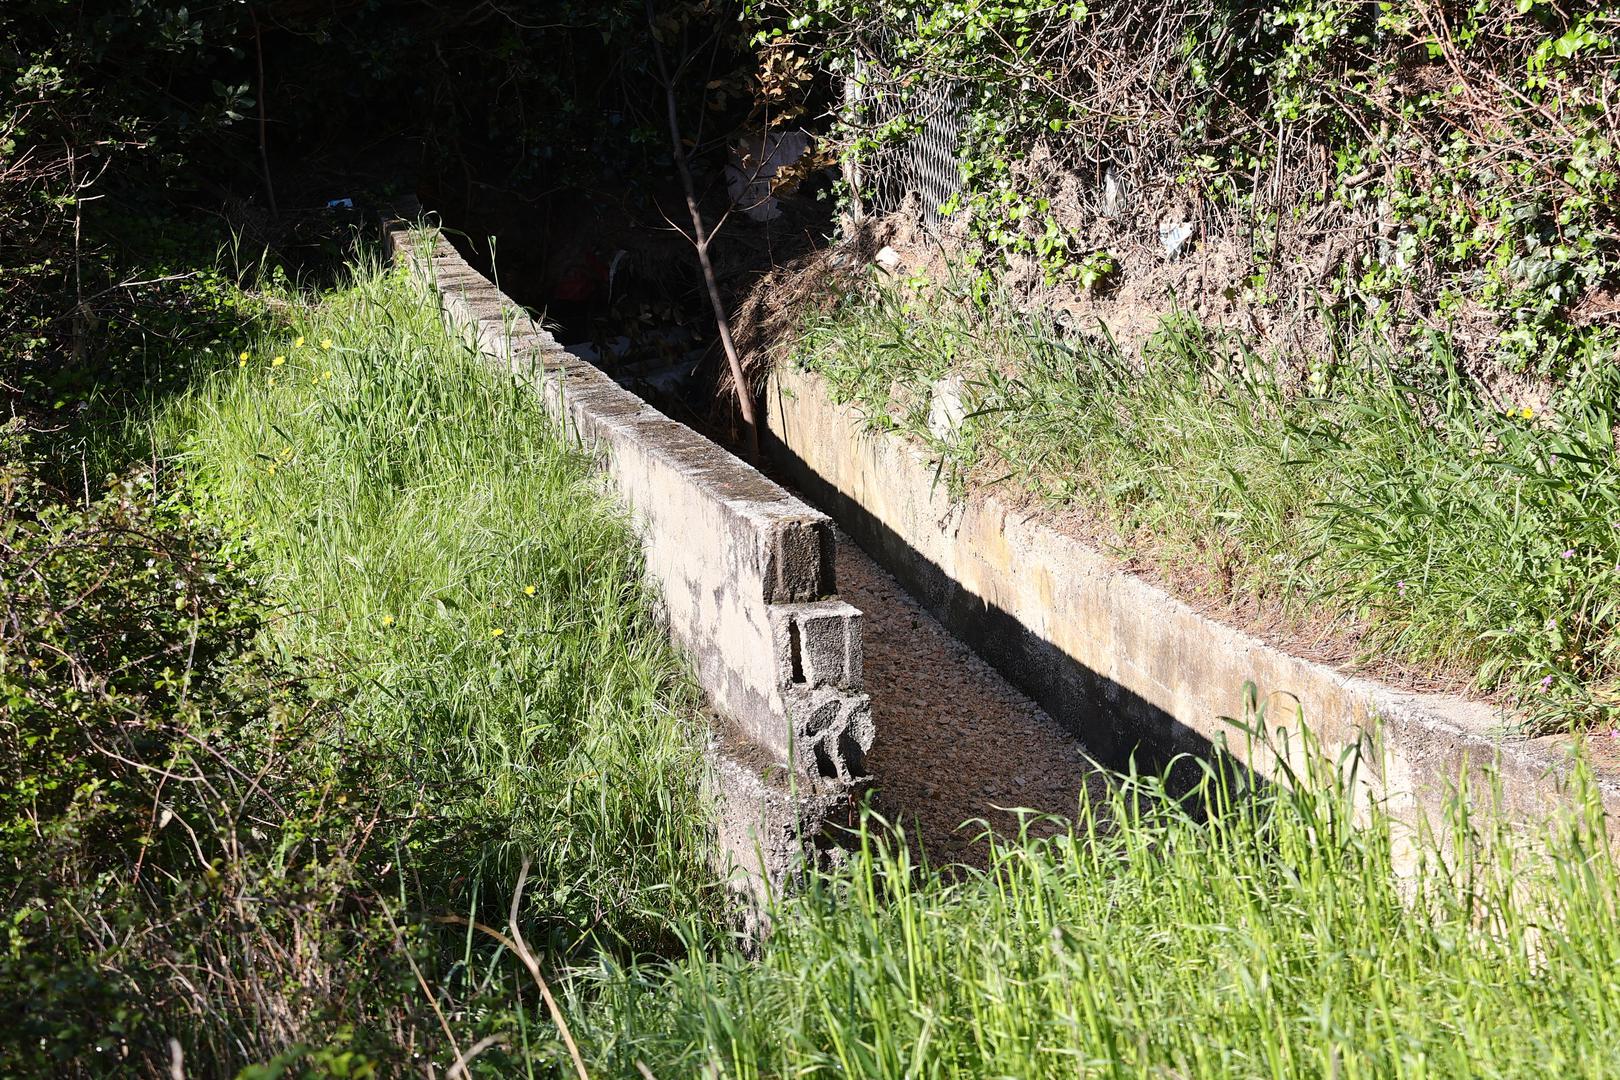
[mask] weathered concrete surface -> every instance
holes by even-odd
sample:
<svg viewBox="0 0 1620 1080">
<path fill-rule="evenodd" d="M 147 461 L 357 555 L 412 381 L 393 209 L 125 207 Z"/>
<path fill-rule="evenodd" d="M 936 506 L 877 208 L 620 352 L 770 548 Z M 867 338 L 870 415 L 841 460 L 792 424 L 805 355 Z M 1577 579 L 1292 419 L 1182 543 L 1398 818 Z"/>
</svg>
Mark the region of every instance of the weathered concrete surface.
<svg viewBox="0 0 1620 1080">
<path fill-rule="evenodd" d="M 815 499 L 949 627 L 1077 735 L 1100 760 L 1118 765 L 1133 755 L 1162 762 L 1183 751 L 1204 755 L 1222 743 L 1264 777 L 1279 776 L 1278 762 L 1269 750 L 1246 748 L 1244 736 L 1221 718 L 1243 716 L 1245 683 L 1269 695 L 1268 727 L 1297 735 L 1303 721 L 1330 760 L 1349 747 L 1362 747 L 1365 795 L 1382 800 L 1401 820 L 1436 819 L 1460 777 L 1482 785 L 1491 766 L 1500 778 L 1505 811 L 1522 819 L 1536 819 L 1560 805 L 1571 766 L 1567 741 L 1501 739 L 1505 721 L 1487 706 L 1455 697 L 1409 693 L 1296 657 L 1202 615 L 1154 586 L 1118 569 L 1102 555 L 986 494 L 954 503 L 937 479 L 935 463 L 901 436 L 872 433 L 853 408 L 833 402 L 821 377 L 782 365 L 768 386 L 765 424 L 769 450 L 808 497 Z M 1620 782 L 1611 774 L 1599 780 L 1608 811 L 1620 812 Z M 1296 756 L 1303 740 L 1290 736 L 1286 752 Z"/>
<path fill-rule="evenodd" d="M 642 544 L 649 576 L 658 587 L 671 635 L 689 655 L 700 684 L 732 733 L 717 743 L 721 805 L 740 808 L 747 820 L 722 823 L 722 845 L 735 854 L 768 854 L 762 870 L 775 888 L 796 870 L 780 842 L 784 807 L 766 773 L 792 775 L 794 835 L 814 836 L 823 824 L 816 816 L 860 784 L 874 729 L 861 675 L 860 611 L 833 597 L 833 539 L 829 520 L 718 446 L 648 405 L 588 362 L 566 351 L 518 306 L 469 265 L 437 232 L 394 221 L 384 230 L 391 252 L 436 289 L 448 324 L 462 331 L 491 361 L 532 387 L 568 432 L 595 453 L 626 506 Z M 744 841 L 751 830 L 760 843 Z"/>
<path fill-rule="evenodd" d="M 841 844 L 856 824 L 862 784 L 806 783 L 803 777 L 772 759 L 762 748 L 720 723 L 706 748 L 705 796 L 715 808 L 717 862 L 731 871 L 730 889 L 741 900 L 742 928 L 747 937 L 758 936 L 773 898 L 801 884 L 805 874 L 813 865 L 831 866 L 845 857 Z"/>
</svg>

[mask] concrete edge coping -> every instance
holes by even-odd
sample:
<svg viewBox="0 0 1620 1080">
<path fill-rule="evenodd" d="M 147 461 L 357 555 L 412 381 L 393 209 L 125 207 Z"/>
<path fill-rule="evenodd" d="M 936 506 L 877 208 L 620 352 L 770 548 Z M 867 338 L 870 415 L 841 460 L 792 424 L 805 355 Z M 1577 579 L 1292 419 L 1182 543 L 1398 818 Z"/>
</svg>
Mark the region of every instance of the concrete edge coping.
<svg viewBox="0 0 1620 1080">
<path fill-rule="evenodd" d="M 798 499 L 742 460 L 680 422 L 671 419 L 587 361 L 569 352 L 519 305 L 475 269 L 436 231 L 423 230 L 397 219 L 385 225 L 389 246 L 437 288 L 460 322 L 477 337 L 482 350 L 507 364 L 514 374 L 538 381 L 547 395 L 565 396 L 576 435 L 593 442 L 591 427 L 612 428 L 627 434 L 643 451 L 684 474 L 732 517 L 750 523 L 761 542 L 766 603 L 805 602 L 835 597 L 834 544 L 829 516 Z M 425 239 L 429 246 L 425 261 L 420 245 Z"/>
<path fill-rule="evenodd" d="M 1008 520 L 1046 532 L 1096 562 L 1099 571 L 1114 579 L 1116 587 L 1137 597 L 1133 602 L 1166 610 L 1205 625 L 1219 646 L 1235 654 L 1279 658 L 1366 702 L 1370 719 L 1383 728 L 1385 737 L 1436 739 L 1457 747 L 1461 758 L 1473 760 L 1470 749 L 1490 759 L 1507 783 L 1521 778 L 1538 784 L 1547 779 L 1566 784 L 1573 776 L 1573 737 L 1560 735 L 1516 737 L 1508 733 L 1513 713 L 1498 705 L 1453 693 L 1404 689 L 1315 659 L 1300 657 L 1258 636 L 1210 616 L 1162 587 L 1122 568 L 1085 543 L 1045 524 L 1036 516 L 1014 508 L 993 492 L 978 497 Z M 1596 767 L 1592 777 L 1610 811 L 1620 814 L 1620 771 Z M 933 466 L 923 451 L 907 442 L 905 451 L 931 470 Z M 1287 694 L 1288 687 L 1274 687 L 1273 691 Z M 1515 792 L 1505 792 L 1512 802 Z"/>
</svg>

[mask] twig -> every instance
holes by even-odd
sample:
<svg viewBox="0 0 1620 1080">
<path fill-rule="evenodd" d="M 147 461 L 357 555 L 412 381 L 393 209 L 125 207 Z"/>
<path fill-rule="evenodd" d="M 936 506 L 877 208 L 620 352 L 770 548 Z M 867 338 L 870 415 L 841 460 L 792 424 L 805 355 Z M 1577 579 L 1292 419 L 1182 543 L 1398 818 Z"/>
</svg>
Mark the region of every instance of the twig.
<svg viewBox="0 0 1620 1080">
<path fill-rule="evenodd" d="M 258 144 L 267 196 L 272 216 L 279 217 L 279 213 L 272 181 L 267 148 L 267 104 L 261 32 L 254 5 L 248 4 L 248 10 L 254 33 L 258 86 L 257 112 L 258 116 Z"/>
<path fill-rule="evenodd" d="M 484 923 L 456 914 L 433 916 L 431 921 L 439 924 L 469 926 L 485 934 L 510 950 L 515 954 L 517 950 L 515 943 L 506 935 Z"/>
<path fill-rule="evenodd" d="M 443 1031 L 458 1062 L 464 1058 L 453 1032 L 420 968 L 411 954 L 402 932 L 385 905 L 382 910 L 394 934 L 396 944 L 405 957 L 412 971 Z"/>
<path fill-rule="evenodd" d="M 660 77 L 665 90 L 667 121 L 670 135 L 672 158 L 681 181 L 693 228 L 692 242 L 698 258 L 715 320 L 719 339 L 728 361 L 747 437 L 749 457 L 757 460 L 759 456 L 759 437 L 752 393 L 745 378 L 708 249 L 715 232 L 706 228 L 698 202 L 679 124 L 674 78 L 670 73 L 658 34 L 652 0 L 644 0 L 648 28 Z"/>
<path fill-rule="evenodd" d="M 537 985 L 561 1037 L 569 1050 L 579 1080 L 589 1080 L 589 1075 L 565 1018 L 540 970 L 539 965 L 528 948 L 519 929 L 517 916 L 522 894 L 531 865 L 531 858 L 524 856 L 509 911 L 509 929 L 514 950 L 527 968 Z"/>
</svg>

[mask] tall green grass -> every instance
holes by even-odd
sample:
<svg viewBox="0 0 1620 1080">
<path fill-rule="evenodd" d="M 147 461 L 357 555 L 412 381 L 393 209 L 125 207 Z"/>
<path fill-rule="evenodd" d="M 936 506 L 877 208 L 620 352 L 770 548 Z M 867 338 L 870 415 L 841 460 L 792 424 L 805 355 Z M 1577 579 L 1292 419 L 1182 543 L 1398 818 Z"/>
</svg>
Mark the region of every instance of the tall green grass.
<svg viewBox="0 0 1620 1080">
<path fill-rule="evenodd" d="M 1532 729 L 1612 727 L 1620 716 L 1620 462 L 1617 458 L 1620 369 L 1604 364 L 1570 381 L 1544 415 L 1496 407 L 1436 341 L 1424 355 L 1399 355 L 1370 340 L 1338 357 L 1284 360 L 1256 353 L 1239 336 L 1215 333 L 1182 314 L 1167 319 L 1136 362 L 1099 335 L 1083 339 L 942 286 L 910 297 L 879 286 L 809 319 L 798 344 L 799 361 L 828 376 L 840 396 L 859 403 L 876 426 L 903 429 L 934 446 L 954 480 L 1009 484 L 1087 513 L 1120 550 L 1228 601 L 1280 597 L 1292 613 L 1358 647 L 1363 657 L 1390 657 L 1464 677 L 1517 698 Z M 948 373 L 964 379 L 971 416 L 958 438 L 934 440 L 926 429 L 930 385 Z"/>
<path fill-rule="evenodd" d="M 400 272 L 368 270 L 317 305 L 293 305 L 291 323 L 250 343 L 160 416 L 156 443 L 171 446 L 206 512 L 243 545 L 239 555 L 283 609 L 268 637 L 277 654 L 342 703 L 344 752 L 379 756 L 410 791 L 408 803 L 392 806 L 422 893 L 404 899 L 422 915 L 487 913 L 498 926 L 519 856 L 535 857 L 531 931 L 566 949 L 589 937 L 647 947 L 665 940 L 665 925 L 706 904 L 705 819 L 699 797 L 699 699 L 680 659 L 656 624 L 635 541 L 584 455 L 565 444 L 530 393 L 491 373 L 473 351 L 445 335 L 435 302 Z"/>
<path fill-rule="evenodd" d="M 633 1076 L 641 1060 L 658 1076 L 787 1077 L 1345 1077 L 1604 1077 L 1620 1069 L 1620 885 L 1596 802 L 1549 830 L 1540 852 L 1458 804 L 1443 834 L 1401 849 L 1382 811 L 1354 820 L 1352 775 L 1323 765 L 1296 788 L 1242 793 L 1210 773 L 1201 793 L 1209 812 L 1195 815 L 1151 777 L 1125 777 L 1104 805 L 1081 804 L 1076 822 L 1057 838 L 994 842 L 986 869 L 949 871 L 913 865 L 906 845 L 868 828 L 850 867 L 781 906 L 757 964 L 727 950 L 656 967 L 601 966 L 589 988 L 591 1055 L 603 1074 Z"/>
</svg>

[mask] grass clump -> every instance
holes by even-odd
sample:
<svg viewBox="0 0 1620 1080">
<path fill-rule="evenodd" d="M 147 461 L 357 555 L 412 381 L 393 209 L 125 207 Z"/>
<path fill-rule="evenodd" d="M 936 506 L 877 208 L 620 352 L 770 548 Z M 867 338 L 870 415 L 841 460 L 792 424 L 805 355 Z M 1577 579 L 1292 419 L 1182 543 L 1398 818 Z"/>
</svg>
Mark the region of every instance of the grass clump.
<svg viewBox="0 0 1620 1080">
<path fill-rule="evenodd" d="M 467 829 L 482 833 L 491 882 L 512 880 L 517 851 L 534 853 L 539 916 L 558 944 L 606 933 L 640 947 L 656 943 L 666 920 L 692 906 L 705 878 L 692 837 L 704 833 L 697 789 L 698 696 L 676 653 L 654 621 L 637 545 L 587 458 L 565 443 L 530 392 L 491 373 L 475 351 L 445 336 L 435 300 L 401 271 L 371 271 L 315 308 L 300 310 L 284 333 L 259 341 L 163 417 L 160 439 L 183 447 L 178 461 L 230 531 L 243 537 L 265 589 L 286 608 L 270 637 L 284 658 L 317 658 L 329 690 L 344 697 L 349 728 L 415 779 L 437 822 L 454 822 L 437 856 L 465 862 Z"/>
<path fill-rule="evenodd" d="M 1195 815 L 1151 777 L 1124 777 L 1107 805 L 1082 804 L 1075 824 L 1058 837 L 993 843 L 987 869 L 944 871 L 912 864 L 906 845 L 865 830 L 851 867 L 782 905 L 758 963 L 697 953 L 674 965 L 600 971 L 597 1010 L 588 1015 L 596 1059 L 628 1077 L 641 1058 L 659 1075 L 921 1077 L 1602 1077 L 1620 1067 L 1620 915 L 1617 878 L 1598 802 L 1549 832 L 1540 853 L 1458 808 L 1443 843 L 1429 836 L 1411 865 L 1395 863 L 1394 826 L 1381 811 L 1357 826 L 1350 777 L 1325 767 L 1296 790 L 1239 791 L 1209 775 L 1201 793 L 1209 812 Z"/>
<path fill-rule="evenodd" d="M 798 345 L 799 361 L 828 376 L 840 397 L 859 402 L 876 426 L 902 429 L 931 444 L 957 482 L 1003 483 L 1084 512 L 1120 551 L 1235 607 L 1254 597 L 1279 598 L 1286 614 L 1365 657 L 1386 657 L 1466 678 L 1482 689 L 1507 692 L 1522 708 L 1531 731 L 1614 726 L 1620 715 L 1620 474 L 1615 453 L 1620 374 L 1614 365 L 1596 365 L 1561 389 L 1546 412 L 1500 409 L 1436 343 L 1424 357 L 1395 355 L 1369 342 L 1357 353 L 1309 364 L 1307 376 L 1181 314 L 1167 318 L 1136 361 L 1104 339 L 1069 336 L 997 305 L 939 288 L 908 296 L 877 286 L 808 321 Z M 971 416 L 956 435 L 937 439 L 926 430 L 931 385 L 949 373 L 963 380 Z"/>
</svg>

